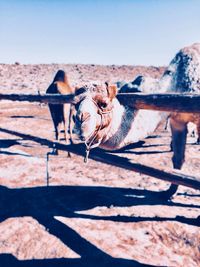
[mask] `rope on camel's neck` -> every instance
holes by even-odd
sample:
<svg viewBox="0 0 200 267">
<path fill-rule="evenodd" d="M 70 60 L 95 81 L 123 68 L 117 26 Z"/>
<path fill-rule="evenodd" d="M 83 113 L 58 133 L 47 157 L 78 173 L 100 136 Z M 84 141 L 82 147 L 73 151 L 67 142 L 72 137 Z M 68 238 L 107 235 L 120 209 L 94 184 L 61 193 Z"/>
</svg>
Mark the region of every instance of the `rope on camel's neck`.
<svg viewBox="0 0 200 267">
<path fill-rule="evenodd" d="M 100 114 L 101 116 L 101 121 L 100 125 L 97 130 L 94 134 L 94 135 L 90 141 L 88 140 L 85 141 L 86 150 L 85 153 L 86 153 L 85 155 L 84 162 L 87 163 L 88 161 L 89 154 L 91 149 L 92 149 L 99 146 L 102 140 L 102 138 L 100 139 L 99 140 L 97 143 L 93 144 L 99 133 L 103 124 L 103 121 L 102 114 Z"/>
<path fill-rule="evenodd" d="M 101 121 L 100 125 L 97 130 L 94 134 L 92 138 L 90 136 L 85 142 L 86 149 L 85 154 L 86 152 L 84 160 L 85 163 L 89 162 L 88 161 L 89 154 L 91 149 L 92 149 L 99 146 L 101 143 L 103 139 L 103 135 L 102 138 L 100 138 L 98 142 L 94 144 L 95 141 L 99 133 L 102 129 L 103 123 L 103 114 L 107 114 L 112 112 L 112 108 L 111 110 L 105 111 L 100 110 L 99 113 L 101 117 Z M 93 99 L 93 101 L 98 108 L 99 111 L 99 108 L 96 102 Z M 91 139 L 89 142 L 90 137 Z"/>
<path fill-rule="evenodd" d="M 98 113 L 101 117 L 101 121 L 100 125 L 96 131 L 95 131 L 93 136 L 92 137 L 90 136 L 85 142 L 85 146 L 86 146 L 84 162 L 87 163 L 88 161 L 89 154 L 91 149 L 92 149 L 99 146 L 101 143 L 103 139 L 103 137 L 99 139 L 97 143 L 94 143 L 100 131 L 101 129 L 102 131 L 103 121 L 103 116 L 104 114 L 108 114 L 112 112 L 112 107 L 110 110 L 106 111 L 102 110 L 98 105 L 95 100 L 92 99 L 93 103 L 97 106 L 98 112 Z M 82 93 L 81 98 L 79 95 L 79 97 L 74 99 L 74 104 L 78 104 L 76 103 L 83 101 L 87 96 L 83 94 Z"/>
</svg>

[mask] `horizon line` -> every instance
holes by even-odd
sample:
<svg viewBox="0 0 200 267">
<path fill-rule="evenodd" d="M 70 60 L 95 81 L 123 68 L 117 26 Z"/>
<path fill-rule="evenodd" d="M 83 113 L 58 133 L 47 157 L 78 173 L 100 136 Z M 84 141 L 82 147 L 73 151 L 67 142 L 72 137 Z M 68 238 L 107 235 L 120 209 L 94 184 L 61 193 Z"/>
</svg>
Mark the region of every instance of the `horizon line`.
<svg viewBox="0 0 200 267">
<path fill-rule="evenodd" d="M 134 64 L 109 64 L 91 63 L 62 63 L 58 62 L 46 63 L 42 62 L 38 63 L 22 63 L 19 61 L 14 61 L 14 63 L 8 63 L 0 62 L 0 65 L 83 65 L 106 66 L 114 66 L 119 67 L 123 66 L 138 67 L 152 67 L 156 68 L 167 67 L 168 65 L 152 65 Z"/>
</svg>

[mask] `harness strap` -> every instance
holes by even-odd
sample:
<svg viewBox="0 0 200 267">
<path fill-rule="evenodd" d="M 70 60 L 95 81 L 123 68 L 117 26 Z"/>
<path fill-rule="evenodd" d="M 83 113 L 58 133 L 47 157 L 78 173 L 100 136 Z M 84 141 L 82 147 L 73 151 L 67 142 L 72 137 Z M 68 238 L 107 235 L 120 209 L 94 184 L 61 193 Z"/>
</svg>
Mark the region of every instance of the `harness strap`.
<svg viewBox="0 0 200 267">
<path fill-rule="evenodd" d="M 98 135 L 99 131 L 100 131 L 103 124 L 103 119 L 102 114 L 100 114 L 101 116 L 101 121 L 100 125 L 97 130 L 93 137 L 92 138 L 90 142 L 87 138 L 86 142 L 85 140 L 86 152 L 85 150 L 86 154 L 84 160 L 85 163 L 89 162 L 88 161 L 89 154 L 91 149 L 95 148 L 95 147 L 99 146 L 100 142 L 101 144 L 102 138 L 96 143 L 94 145 L 93 143 Z M 89 141 L 89 143 L 87 142 Z"/>
<path fill-rule="evenodd" d="M 100 139 L 97 143 L 93 144 L 95 140 L 98 135 L 98 134 L 102 128 L 103 122 L 103 114 L 107 114 L 112 112 L 112 109 L 108 111 L 103 111 L 103 110 L 99 108 L 98 104 L 92 99 L 93 103 L 97 106 L 99 115 L 101 116 L 101 121 L 100 125 L 97 130 L 98 131 L 95 131 L 93 136 L 91 140 L 89 141 L 89 139 L 92 137 L 89 137 L 85 142 L 86 149 L 85 153 L 86 152 L 84 160 L 85 163 L 89 162 L 88 161 L 89 154 L 91 149 L 92 149 L 99 146 L 103 138 Z M 89 142 L 88 144 L 88 140 Z"/>
<path fill-rule="evenodd" d="M 99 146 L 102 141 L 103 137 L 97 142 L 98 143 L 93 144 L 95 141 L 100 131 L 101 129 L 102 131 L 103 120 L 103 116 L 104 114 L 108 114 L 112 112 L 112 107 L 110 110 L 106 111 L 102 110 L 98 105 L 93 99 L 91 99 L 92 101 L 95 105 L 97 107 L 98 113 L 101 117 L 101 121 L 100 125 L 96 131 L 94 132 L 92 136 L 91 136 L 86 140 L 85 141 L 85 146 L 86 146 L 84 162 L 87 163 L 88 161 L 89 154 L 91 149 L 92 149 Z M 79 98 L 74 100 L 73 104 L 75 104 L 84 100 L 86 96 L 82 95 L 82 97 L 79 96 Z"/>
</svg>

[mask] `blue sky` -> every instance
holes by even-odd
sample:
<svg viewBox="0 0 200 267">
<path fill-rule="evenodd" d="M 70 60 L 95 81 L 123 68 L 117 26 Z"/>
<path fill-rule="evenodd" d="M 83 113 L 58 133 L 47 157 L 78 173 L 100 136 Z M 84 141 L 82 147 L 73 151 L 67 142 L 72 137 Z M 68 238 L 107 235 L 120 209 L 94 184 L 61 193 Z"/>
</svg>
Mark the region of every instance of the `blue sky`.
<svg viewBox="0 0 200 267">
<path fill-rule="evenodd" d="M 13 63 L 16 61 L 27 64 L 30 63 L 83 63 L 106 64 L 156 65 L 154 66 L 167 65 L 178 50 L 184 46 L 196 42 L 200 42 L 200 0 L 194 0 L 87 0 L 0 0 L 0 63 Z"/>
</svg>

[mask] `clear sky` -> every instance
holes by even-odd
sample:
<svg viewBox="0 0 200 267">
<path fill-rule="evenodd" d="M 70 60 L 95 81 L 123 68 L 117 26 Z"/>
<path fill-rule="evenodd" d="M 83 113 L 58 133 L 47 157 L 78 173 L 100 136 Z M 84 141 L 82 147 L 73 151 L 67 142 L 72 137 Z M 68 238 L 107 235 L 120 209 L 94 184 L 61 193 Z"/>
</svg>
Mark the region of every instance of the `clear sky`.
<svg viewBox="0 0 200 267">
<path fill-rule="evenodd" d="M 196 42 L 200 42 L 200 0 L 0 0 L 0 63 L 13 63 L 18 60 L 21 63 L 83 63 L 106 64 L 154 65 L 157 66 L 163 65 L 167 65 L 178 50 L 184 46 Z"/>
</svg>

